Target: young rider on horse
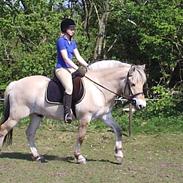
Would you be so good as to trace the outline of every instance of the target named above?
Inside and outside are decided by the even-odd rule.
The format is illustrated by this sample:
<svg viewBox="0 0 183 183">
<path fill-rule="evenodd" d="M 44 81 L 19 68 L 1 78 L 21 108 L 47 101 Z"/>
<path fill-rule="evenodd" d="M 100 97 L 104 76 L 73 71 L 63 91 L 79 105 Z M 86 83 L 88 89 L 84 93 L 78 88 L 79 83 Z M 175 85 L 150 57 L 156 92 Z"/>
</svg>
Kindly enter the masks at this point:
<svg viewBox="0 0 183 183">
<path fill-rule="evenodd" d="M 61 23 L 60 27 L 62 32 L 56 43 L 57 53 L 57 60 L 55 72 L 57 77 L 62 84 L 65 89 L 64 100 L 63 98 L 64 112 L 64 121 L 67 122 L 71 122 L 72 120 L 71 106 L 72 98 L 73 87 L 72 78 L 72 73 L 77 70 L 78 70 L 78 66 L 72 61 L 73 56 L 75 56 L 77 60 L 82 66 L 87 67 L 88 65 L 84 59 L 81 56 L 77 48 L 77 44 L 73 38 L 75 31 L 75 23 L 72 19 L 66 18 Z"/>
</svg>

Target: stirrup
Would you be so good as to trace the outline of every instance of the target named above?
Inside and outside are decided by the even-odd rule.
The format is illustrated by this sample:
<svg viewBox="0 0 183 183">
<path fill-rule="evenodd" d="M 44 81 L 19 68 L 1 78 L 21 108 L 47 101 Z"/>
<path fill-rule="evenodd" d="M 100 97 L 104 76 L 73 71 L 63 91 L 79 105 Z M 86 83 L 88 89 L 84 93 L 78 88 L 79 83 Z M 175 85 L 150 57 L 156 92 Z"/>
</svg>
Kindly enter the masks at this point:
<svg viewBox="0 0 183 183">
<path fill-rule="evenodd" d="M 67 123 L 71 123 L 72 121 L 72 117 L 70 113 L 67 113 L 64 118 L 64 121 Z"/>
</svg>

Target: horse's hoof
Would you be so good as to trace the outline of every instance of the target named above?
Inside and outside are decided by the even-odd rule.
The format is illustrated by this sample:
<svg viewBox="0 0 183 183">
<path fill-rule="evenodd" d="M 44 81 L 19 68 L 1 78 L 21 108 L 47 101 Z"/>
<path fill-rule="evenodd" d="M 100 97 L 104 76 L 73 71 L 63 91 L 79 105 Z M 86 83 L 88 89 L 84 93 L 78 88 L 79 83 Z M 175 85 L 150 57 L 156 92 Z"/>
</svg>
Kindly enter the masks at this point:
<svg viewBox="0 0 183 183">
<path fill-rule="evenodd" d="M 122 164 L 123 160 L 123 158 L 121 157 L 116 157 L 116 160 L 118 164 Z"/>
<path fill-rule="evenodd" d="M 48 162 L 43 156 L 39 156 L 35 157 L 32 156 L 32 159 L 35 161 L 42 163 L 47 163 Z"/>
<path fill-rule="evenodd" d="M 77 163 L 80 164 L 86 164 L 86 159 L 81 155 L 79 155 L 77 159 Z"/>
<path fill-rule="evenodd" d="M 123 156 L 123 154 L 121 150 L 119 150 L 119 151 L 115 153 L 115 159 L 117 160 L 118 164 L 122 164 Z"/>
<path fill-rule="evenodd" d="M 43 157 L 41 157 L 38 161 L 42 163 L 47 163 L 48 161 Z"/>
</svg>

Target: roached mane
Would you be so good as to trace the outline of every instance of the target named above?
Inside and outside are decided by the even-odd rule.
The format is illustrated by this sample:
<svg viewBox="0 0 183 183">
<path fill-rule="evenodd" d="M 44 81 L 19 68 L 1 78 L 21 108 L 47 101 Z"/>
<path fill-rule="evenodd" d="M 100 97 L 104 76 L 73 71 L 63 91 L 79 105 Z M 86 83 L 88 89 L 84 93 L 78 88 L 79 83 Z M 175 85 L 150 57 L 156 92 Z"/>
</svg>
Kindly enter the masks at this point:
<svg viewBox="0 0 183 183">
<path fill-rule="evenodd" d="M 107 68 L 123 67 L 129 67 L 130 65 L 130 64 L 119 62 L 121 61 L 109 60 L 101 60 L 103 61 L 98 61 L 94 63 L 89 66 L 89 69 L 94 70 L 99 70 Z"/>
</svg>

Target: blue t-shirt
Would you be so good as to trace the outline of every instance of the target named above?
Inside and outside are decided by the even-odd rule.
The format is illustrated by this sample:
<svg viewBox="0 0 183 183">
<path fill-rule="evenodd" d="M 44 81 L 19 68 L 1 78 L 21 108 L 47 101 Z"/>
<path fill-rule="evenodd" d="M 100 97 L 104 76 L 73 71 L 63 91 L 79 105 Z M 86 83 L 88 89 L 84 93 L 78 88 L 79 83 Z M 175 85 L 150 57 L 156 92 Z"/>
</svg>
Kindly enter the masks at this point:
<svg viewBox="0 0 183 183">
<path fill-rule="evenodd" d="M 56 68 L 61 68 L 61 67 L 65 68 L 69 68 L 71 66 L 67 64 L 62 57 L 61 52 L 61 50 L 65 49 L 67 51 L 68 57 L 69 58 L 72 60 L 74 53 L 75 52 L 73 52 L 76 47 L 77 49 L 77 46 L 75 40 L 68 41 L 68 39 L 64 36 L 58 38 L 56 43 L 57 53 L 57 59 Z"/>
</svg>

